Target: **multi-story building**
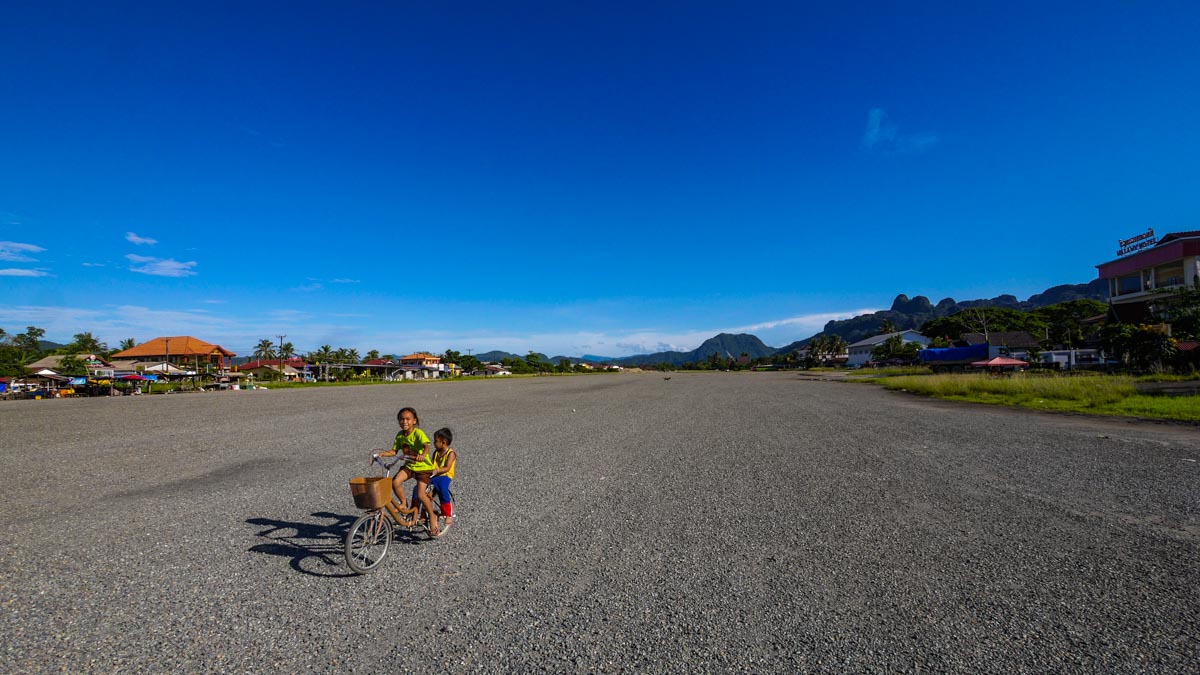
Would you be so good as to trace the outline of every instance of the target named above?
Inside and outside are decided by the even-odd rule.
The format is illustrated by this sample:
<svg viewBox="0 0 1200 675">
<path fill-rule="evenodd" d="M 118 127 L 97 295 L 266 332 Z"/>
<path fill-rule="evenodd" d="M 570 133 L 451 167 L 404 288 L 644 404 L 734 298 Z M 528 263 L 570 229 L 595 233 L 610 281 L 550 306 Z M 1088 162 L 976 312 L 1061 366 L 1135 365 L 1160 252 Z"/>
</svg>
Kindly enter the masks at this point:
<svg viewBox="0 0 1200 675">
<path fill-rule="evenodd" d="M 1125 323 L 1154 323 L 1156 319 L 1153 304 L 1162 300 L 1163 292 L 1181 288 L 1200 288 L 1200 231 L 1174 232 L 1157 239 L 1151 230 L 1119 242 L 1118 258 L 1096 266 L 1099 277 L 1108 281 L 1111 307 L 1117 319 Z"/>
</svg>

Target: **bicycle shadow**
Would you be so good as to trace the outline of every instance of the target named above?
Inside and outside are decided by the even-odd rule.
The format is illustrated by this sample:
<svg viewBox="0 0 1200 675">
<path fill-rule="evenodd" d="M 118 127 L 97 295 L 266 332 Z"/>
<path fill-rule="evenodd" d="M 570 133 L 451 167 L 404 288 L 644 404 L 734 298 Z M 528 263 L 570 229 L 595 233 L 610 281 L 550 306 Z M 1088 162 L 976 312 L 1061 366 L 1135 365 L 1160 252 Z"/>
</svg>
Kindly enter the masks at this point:
<svg viewBox="0 0 1200 675">
<path fill-rule="evenodd" d="M 323 577 L 344 577 L 357 576 L 344 565 L 343 541 L 346 533 L 359 514 L 344 515 L 321 511 L 310 514 L 316 518 L 331 520 L 327 523 L 281 520 L 259 517 L 246 519 L 247 524 L 266 527 L 257 536 L 269 539 L 268 543 L 256 544 L 248 550 L 252 552 L 291 558 L 290 565 L 296 572 Z M 314 568 L 322 565 L 332 568 L 327 573 Z"/>
</svg>

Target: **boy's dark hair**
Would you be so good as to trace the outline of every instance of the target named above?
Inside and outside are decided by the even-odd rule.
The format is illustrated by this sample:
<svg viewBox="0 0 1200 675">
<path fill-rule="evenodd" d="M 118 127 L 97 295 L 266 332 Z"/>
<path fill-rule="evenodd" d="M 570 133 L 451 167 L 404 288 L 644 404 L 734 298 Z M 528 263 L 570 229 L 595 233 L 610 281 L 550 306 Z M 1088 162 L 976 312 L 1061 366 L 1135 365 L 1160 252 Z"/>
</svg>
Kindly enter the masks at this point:
<svg viewBox="0 0 1200 675">
<path fill-rule="evenodd" d="M 443 439 L 447 445 L 451 445 L 453 436 L 451 430 L 448 428 L 441 428 L 434 432 L 434 439 Z"/>
<path fill-rule="evenodd" d="M 411 413 L 414 419 L 415 424 L 419 425 L 419 418 L 414 408 L 410 407 L 401 408 L 397 414 L 397 420 L 399 421 L 400 417 L 406 412 Z"/>
</svg>

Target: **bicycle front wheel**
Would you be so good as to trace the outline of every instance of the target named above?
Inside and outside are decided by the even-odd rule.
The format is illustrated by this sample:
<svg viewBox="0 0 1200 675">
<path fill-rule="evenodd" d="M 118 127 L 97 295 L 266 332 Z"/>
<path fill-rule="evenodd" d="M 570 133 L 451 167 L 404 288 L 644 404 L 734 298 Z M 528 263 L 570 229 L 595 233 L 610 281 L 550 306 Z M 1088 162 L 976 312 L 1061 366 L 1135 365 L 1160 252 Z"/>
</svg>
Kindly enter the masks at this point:
<svg viewBox="0 0 1200 675">
<path fill-rule="evenodd" d="M 354 572 L 364 574 L 371 571 L 380 565 L 386 557 L 393 538 L 393 532 L 391 523 L 381 510 L 363 515 L 353 523 L 345 538 L 344 549 L 347 563 Z"/>
</svg>

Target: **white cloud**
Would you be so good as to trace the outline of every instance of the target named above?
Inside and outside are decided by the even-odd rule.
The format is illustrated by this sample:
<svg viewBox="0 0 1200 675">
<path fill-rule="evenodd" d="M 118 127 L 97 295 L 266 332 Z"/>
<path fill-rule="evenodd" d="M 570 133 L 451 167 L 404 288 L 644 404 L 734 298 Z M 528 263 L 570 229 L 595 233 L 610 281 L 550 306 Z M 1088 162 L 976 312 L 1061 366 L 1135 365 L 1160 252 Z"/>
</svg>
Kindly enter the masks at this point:
<svg viewBox="0 0 1200 675">
<path fill-rule="evenodd" d="M 698 348 L 704 341 L 721 333 L 753 333 L 769 346 L 780 347 L 819 333 L 829 321 L 846 319 L 875 312 L 877 307 L 801 315 L 736 326 L 715 326 L 677 331 L 646 328 L 615 332 L 546 332 L 529 334 L 440 331 L 386 331 L 356 336 L 359 344 L 385 351 L 411 351 L 417 349 L 433 349 L 437 351 L 450 348 L 466 353 L 468 348 L 477 352 L 499 350 L 523 355 L 532 350 L 551 356 L 580 356 L 584 354 L 619 357 L 668 351 L 688 352 Z"/>
<path fill-rule="evenodd" d="M 36 259 L 25 254 L 28 253 L 38 253 L 47 250 L 41 247 L 31 244 L 7 241 L 0 241 L 0 261 L 17 262 L 36 262 Z"/>
<path fill-rule="evenodd" d="M 862 147 L 868 150 L 890 151 L 904 153 L 922 152 L 930 149 L 940 142 L 940 137 L 934 132 L 920 132 L 905 134 L 899 133 L 899 128 L 882 108 L 875 107 L 869 111 L 867 123 L 861 142 Z"/>
<path fill-rule="evenodd" d="M 83 262 L 81 266 L 88 267 L 105 267 L 106 265 L 102 263 Z"/>
<path fill-rule="evenodd" d="M 136 245 L 154 245 L 158 243 L 157 240 L 146 237 L 142 237 L 132 232 L 127 232 L 125 236 L 126 240 Z"/>
<path fill-rule="evenodd" d="M 300 292 L 313 292 L 321 290 L 324 288 L 322 284 L 314 282 L 312 283 L 293 288 L 292 290 Z"/>
<path fill-rule="evenodd" d="M 865 314 L 873 313 L 880 310 L 876 308 L 863 308 L 836 312 L 817 313 L 764 322 L 740 327 L 726 332 L 751 332 L 784 327 L 793 327 L 800 328 L 805 332 L 815 333 L 821 331 L 828 322 L 834 320 L 842 320 Z"/>
<path fill-rule="evenodd" d="M 196 272 L 191 269 L 197 265 L 196 261 L 182 262 L 171 259 L 165 259 L 129 254 L 125 256 L 134 265 L 130 267 L 131 271 L 155 276 L 178 277 L 195 276 Z"/>
<path fill-rule="evenodd" d="M 862 145 L 868 149 L 874 148 L 878 144 L 894 140 L 896 133 L 896 127 L 890 121 L 885 111 L 880 108 L 873 108 L 869 111 L 867 125 L 862 140 Z"/>
<path fill-rule="evenodd" d="M 360 283 L 360 280 L 355 279 L 341 278 L 332 279 L 332 283 L 336 283 L 340 284 L 345 283 Z"/>
<path fill-rule="evenodd" d="M 47 272 L 42 270 L 28 269 L 9 268 L 7 269 L 0 269 L 0 276 L 23 277 L 39 277 L 52 276 Z"/>
</svg>

